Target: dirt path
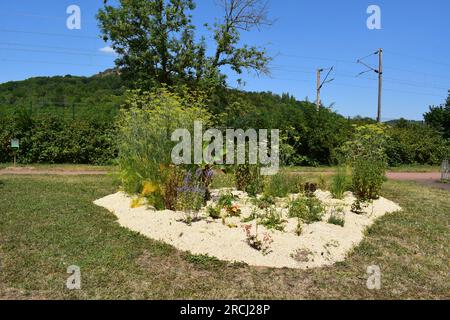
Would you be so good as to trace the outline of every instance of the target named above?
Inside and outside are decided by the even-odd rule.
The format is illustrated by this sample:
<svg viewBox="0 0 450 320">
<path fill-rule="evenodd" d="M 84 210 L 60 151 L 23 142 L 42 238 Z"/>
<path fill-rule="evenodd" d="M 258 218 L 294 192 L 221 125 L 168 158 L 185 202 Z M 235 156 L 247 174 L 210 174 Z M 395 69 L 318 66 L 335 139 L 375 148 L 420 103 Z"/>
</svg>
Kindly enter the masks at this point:
<svg viewBox="0 0 450 320">
<path fill-rule="evenodd" d="M 436 172 L 419 173 L 405 172 L 388 172 L 387 175 L 388 178 L 393 180 L 410 181 L 438 181 L 442 178 L 441 177 L 440 173 Z"/>
<path fill-rule="evenodd" d="M 8 168 L 0 170 L 0 175 L 61 175 L 65 176 L 78 175 L 104 175 L 110 173 L 105 170 L 84 170 L 62 169 L 38 169 L 31 167 L 19 167 L 17 168 Z M 450 184 L 439 183 L 441 173 L 435 172 L 420 173 L 418 172 L 388 172 L 387 175 L 388 179 L 400 181 L 413 181 L 434 187 L 450 191 Z M 332 175 L 334 172 L 320 172 L 320 174 L 328 175 Z M 294 172 L 297 174 L 312 174 L 309 172 Z"/>
<path fill-rule="evenodd" d="M 436 172 L 420 173 L 396 172 L 387 172 L 387 176 L 389 179 L 401 181 L 413 181 L 430 186 L 450 191 L 450 184 L 442 183 L 439 182 L 441 178 L 441 174 Z"/>
</svg>

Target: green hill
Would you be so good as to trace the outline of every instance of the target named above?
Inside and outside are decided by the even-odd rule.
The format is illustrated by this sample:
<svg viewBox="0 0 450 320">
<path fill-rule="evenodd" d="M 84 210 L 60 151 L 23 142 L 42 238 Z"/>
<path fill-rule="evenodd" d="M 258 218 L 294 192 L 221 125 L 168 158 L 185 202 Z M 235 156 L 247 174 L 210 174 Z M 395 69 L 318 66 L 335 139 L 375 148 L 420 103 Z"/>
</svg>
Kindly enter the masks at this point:
<svg viewBox="0 0 450 320">
<path fill-rule="evenodd" d="M 112 72 L 104 72 L 98 75 L 90 77 L 80 77 L 68 75 L 64 76 L 46 77 L 36 77 L 21 81 L 7 82 L 0 85 L 0 115 L 7 115 L 19 110 L 23 109 L 31 111 L 33 115 L 50 114 L 67 118 L 75 117 L 76 119 L 85 118 L 93 119 L 100 118 L 112 118 L 117 112 L 118 108 L 122 102 L 123 96 L 125 89 L 120 78 Z"/>
</svg>

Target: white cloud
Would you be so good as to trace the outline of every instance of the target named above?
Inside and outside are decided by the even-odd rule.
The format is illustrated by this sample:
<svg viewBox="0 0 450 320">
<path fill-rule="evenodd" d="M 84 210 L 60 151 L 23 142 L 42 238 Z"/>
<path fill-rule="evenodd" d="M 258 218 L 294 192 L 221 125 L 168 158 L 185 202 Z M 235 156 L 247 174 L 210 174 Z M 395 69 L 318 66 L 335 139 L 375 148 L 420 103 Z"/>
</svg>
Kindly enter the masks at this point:
<svg viewBox="0 0 450 320">
<path fill-rule="evenodd" d="M 98 50 L 100 51 L 107 54 L 116 54 L 115 50 L 112 48 L 108 46 L 101 48 Z"/>
</svg>

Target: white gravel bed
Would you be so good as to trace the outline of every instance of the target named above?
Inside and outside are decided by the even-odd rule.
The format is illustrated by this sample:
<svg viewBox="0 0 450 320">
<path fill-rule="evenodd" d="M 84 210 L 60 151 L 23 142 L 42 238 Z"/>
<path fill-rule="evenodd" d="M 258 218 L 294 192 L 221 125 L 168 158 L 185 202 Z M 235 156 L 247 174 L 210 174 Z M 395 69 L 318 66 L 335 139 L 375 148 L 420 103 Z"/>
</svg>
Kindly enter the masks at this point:
<svg viewBox="0 0 450 320">
<path fill-rule="evenodd" d="M 243 212 L 241 218 L 227 218 L 225 226 L 221 220 L 215 220 L 206 217 L 205 210 L 201 212 L 202 220 L 188 225 L 183 220 L 185 213 L 166 210 L 159 211 L 143 206 L 135 209 L 131 208 L 132 197 L 122 192 L 107 196 L 94 202 L 97 205 L 105 208 L 117 216 L 120 225 L 153 239 L 162 241 L 175 247 L 180 250 L 198 254 L 209 255 L 225 261 L 234 262 L 243 262 L 252 266 L 260 266 L 278 268 L 292 268 L 305 269 L 331 265 L 339 261 L 343 261 L 351 249 L 363 240 L 364 230 L 385 214 L 402 210 L 397 204 L 384 198 L 376 200 L 366 208 L 364 214 L 358 215 L 350 211 L 354 198 L 351 193 L 346 193 L 344 200 L 332 199 L 331 193 L 318 190 L 314 195 L 326 206 L 328 213 L 331 207 L 341 206 L 344 210 L 345 222 L 344 227 L 327 223 L 329 213 L 325 214 L 322 221 L 303 226 L 303 232 L 299 237 L 295 233 L 298 219 L 288 219 L 286 205 L 289 199 L 278 199 L 277 208 L 286 216 L 285 231 L 266 230 L 263 226 L 258 226 L 258 233 L 261 239 L 266 231 L 271 235 L 273 242 L 270 246 L 270 253 L 265 255 L 249 246 L 243 229 L 244 225 L 253 224 L 252 231 L 255 231 L 255 222 L 243 223 L 240 219 L 249 215 L 255 207 L 245 193 L 232 191 L 238 198 L 235 202 Z M 216 196 L 224 190 L 215 190 L 211 193 Z M 291 195 L 291 199 L 299 195 Z"/>
</svg>

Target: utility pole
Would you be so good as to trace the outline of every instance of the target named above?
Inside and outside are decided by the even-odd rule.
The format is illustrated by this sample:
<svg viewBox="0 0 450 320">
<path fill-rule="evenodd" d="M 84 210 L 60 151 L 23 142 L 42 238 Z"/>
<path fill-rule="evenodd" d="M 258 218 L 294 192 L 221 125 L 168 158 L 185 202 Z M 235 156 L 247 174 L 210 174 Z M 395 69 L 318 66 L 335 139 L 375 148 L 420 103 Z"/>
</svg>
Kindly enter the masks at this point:
<svg viewBox="0 0 450 320">
<path fill-rule="evenodd" d="M 380 124 L 381 120 L 382 102 L 382 79 L 383 71 L 382 58 L 383 50 L 380 48 L 378 52 L 379 58 L 378 78 L 379 83 L 378 86 L 378 107 L 377 120 Z"/>
<path fill-rule="evenodd" d="M 321 89 L 324 85 L 325 84 L 330 82 L 334 80 L 334 79 L 327 80 L 331 72 L 333 71 L 334 67 L 332 67 L 328 69 L 324 69 L 322 68 L 317 70 L 317 82 L 316 86 L 317 90 L 316 103 L 317 111 L 321 110 L 320 109 L 321 102 L 320 95 Z M 323 82 L 321 82 L 321 73 L 325 70 L 329 70 L 329 71 L 325 78 Z"/>
<path fill-rule="evenodd" d="M 382 101 L 382 84 L 383 66 L 382 61 L 383 63 L 383 50 L 380 48 L 379 50 L 363 58 L 357 60 L 357 63 L 361 64 L 368 68 L 368 70 L 361 72 L 357 75 L 357 77 L 368 72 L 372 72 L 372 71 L 378 74 L 378 99 L 377 118 L 377 122 L 381 123 Z M 379 59 L 379 64 L 378 69 L 376 69 L 365 63 L 363 60 L 373 55 L 377 55 L 378 53 Z"/>
<path fill-rule="evenodd" d="M 321 103 L 320 99 L 321 81 L 321 72 L 324 70 L 322 69 L 318 69 L 317 71 L 317 75 L 316 92 L 316 103 L 317 111 L 321 110 L 320 109 L 320 103 Z"/>
</svg>

